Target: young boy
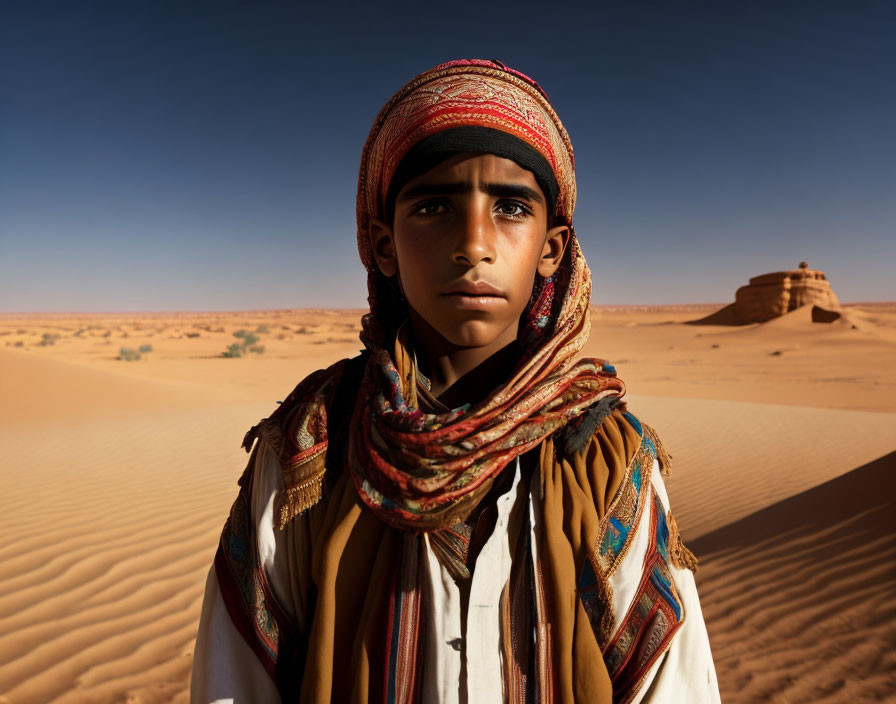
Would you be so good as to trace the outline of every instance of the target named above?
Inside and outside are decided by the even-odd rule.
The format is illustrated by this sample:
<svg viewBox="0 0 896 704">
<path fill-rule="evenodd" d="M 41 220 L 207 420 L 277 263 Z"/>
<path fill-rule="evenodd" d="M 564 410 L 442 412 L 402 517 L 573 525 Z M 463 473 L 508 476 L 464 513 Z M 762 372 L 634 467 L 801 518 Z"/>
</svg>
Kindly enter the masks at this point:
<svg viewBox="0 0 896 704">
<path fill-rule="evenodd" d="M 575 358 L 589 335 L 590 274 L 571 224 L 577 194 L 570 138 L 536 82 L 496 61 L 466 60 L 443 64 L 414 78 L 380 111 L 362 155 L 358 193 L 358 244 L 368 275 L 370 313 L 363 317 L 364 352 L 305 378 L 277 409 L 248 432 L 243 446 L 252 453 L 209 575 L 194 658 L 191 700 L 251 702 L 718 702 L 713 662 L 691 571 L 697 563 L 678 537 L 661 474 L 670 462 L 654 432 L 624 409 L 624 386 L 606 361 Z"/>
</svg>

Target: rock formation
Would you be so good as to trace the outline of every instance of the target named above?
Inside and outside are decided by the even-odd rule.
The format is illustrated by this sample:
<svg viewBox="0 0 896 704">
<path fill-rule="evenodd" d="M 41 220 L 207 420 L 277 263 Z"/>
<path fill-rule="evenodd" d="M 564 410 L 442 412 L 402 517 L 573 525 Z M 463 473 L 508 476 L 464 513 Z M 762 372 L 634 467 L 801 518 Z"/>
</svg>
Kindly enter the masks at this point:
<svg viewBox="0 0 896 704">
<path fill-rule="evenodd" d="M 809 269 L 806 262 L 801 262 L 797 270 L 770 273 L 751 278 L 748 285 L 741 287 L 736 291 L 734 308 L 738 319 L 743 323 L 762 322 L 781 316 L 804 305 L 812 304 L 828 309 L 839 309 L 839 302 L 823 271 Z"/>
<path fill-rule="evenodd" d="M 795 270 L 770 273 L 751 278 L 748 285 L 737 288 L 734 303 L 700 320 L 690 321 L 694 324 L 719 325 L 739 325 L 763 322 L 776 318 L 805 305 L 813 305 L 813 322 L 830 322 L 839 318 L 840 304 L 823 271 L 808 268 L 806 261 L 799 263 L 799 268 Z"/>
</svg>

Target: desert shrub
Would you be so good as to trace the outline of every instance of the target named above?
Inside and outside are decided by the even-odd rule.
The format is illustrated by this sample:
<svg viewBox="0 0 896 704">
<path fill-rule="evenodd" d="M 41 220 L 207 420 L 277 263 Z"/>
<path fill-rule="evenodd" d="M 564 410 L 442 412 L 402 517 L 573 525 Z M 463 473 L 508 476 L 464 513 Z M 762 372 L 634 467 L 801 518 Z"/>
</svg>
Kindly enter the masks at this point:
<svg viewBox="0 0 896 704">
<path fill-rule="evenodd" d="M 255 333 L 256 332 L 257 332 L 261 334 L 266 334 L 270 332 L 269 326 L 266 324 L 261 324 L 256 327 Z"/>
<path fill-rule="evenodd" d="M 243 341 L 243 345 L 246 346 L 252 345 L 258 342 L 259 339 L 253 332 L 243 329 L 233 332 L 233 336 Z"/>
<path fill-rule="evenodd" d="M 154 350 L 151 344 L 143 344 L 138 348 L 138 352 L 142 354 L 148 353 Z"/>
<path fill-rule="evenodd" d="M 14 342 L 12 346 L 17 347 L 23 347 L 23 343 L 24 344 L 22 340 L 18 340 Z"/>
<path fill-rule="evenodd" d="M 241 344 L 237 343 L 232 343 L 221 355 L 226 358 L 235 358 L 243 356 L 244 352 L 244 348 Z"/>
<path fill-rule="evenodd" d="M 141 355 L 139 351 L 134 349 L 125 347 L 120 347 L 118 359 L 125 361 L 136 361 L 140 359 Z"/>
<path fill-rule="evenodd" d="M 200 336 L 200 332 L 186 332 L 185 335 L 188 338 L 196 338 Z"/>
<path fill-rule="evenodd" d="M 245 330 L 238 330 L 232 334 L 241 342 L 232 343 L 221 355 L 228 358 L 242 357 L 247 352 L 258 354 L 264 352 L 264 346 L 258 345 L 259 338 L 253 332 Z"/>
<path fill-rule="evenodd" d="M 38 342 L 38 346 L 43 346 L 54 345 L 57 339 L 59 339 L 60 335 L 56 333 L 43 333 L 42 339 Z"/>
</svg>

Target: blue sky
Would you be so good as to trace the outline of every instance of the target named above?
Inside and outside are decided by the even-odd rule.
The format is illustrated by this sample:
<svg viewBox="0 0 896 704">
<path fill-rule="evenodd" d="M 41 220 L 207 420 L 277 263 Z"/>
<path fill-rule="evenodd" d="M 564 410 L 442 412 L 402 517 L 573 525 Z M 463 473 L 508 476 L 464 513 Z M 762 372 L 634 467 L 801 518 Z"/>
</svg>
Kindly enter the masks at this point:
<svg viewBox="0 0 896 704">
<path fill-rule="evenodd" d="M 842 301 L 896 300 L 896 41 L 896 4 L 889 2 L 760 2 L 592 3 L 587 10 L 556 3 L 447 4 L 395 3 L 388 9 L 333 3 L 311 10 L 287 3 L 80 2 L 76 3 L 5 2 L 0 10 L 0 312 L 214 310 L 365 305 L 364 273 L 356 253 L 354 207 L 359 158 L 368 130 L 381 105 L 413 75 L 451 58 L 496 58 L 534 77 L 545 88 L 571 135 L 576 154 L 579 197 L 575 225 L 593 273 L 595 304 L 726 302 L 750 276 L 795 266 L 802 259 L 826 271 Z"/>
</svg>

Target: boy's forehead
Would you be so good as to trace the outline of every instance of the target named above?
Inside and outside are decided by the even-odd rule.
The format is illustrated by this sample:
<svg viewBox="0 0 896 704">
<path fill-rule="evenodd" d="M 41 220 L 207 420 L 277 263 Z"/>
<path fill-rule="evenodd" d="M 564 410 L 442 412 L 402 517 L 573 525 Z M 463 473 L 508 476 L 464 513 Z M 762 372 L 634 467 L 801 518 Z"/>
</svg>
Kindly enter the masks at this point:
<svg viewBox="0 0 896 704">
<path fill-rule="evenodd" d="M 468 178 L 473 175 L 483 178 L 520 181 L 537 185 L 534 173 L 509 158 L 490 153 L 476 152 L 469 152 L 450 157 L 428 169 L 412 179 L 409 183 L 426 182 L 441 182 L 461 177 Z"/>
<path fill-rule="evenodd" d="M 489 182 L 489 188 L 479 188 L 492 195 L 526 198 L 537 203 L 545 203 L 552 217 L 558 194 L 558 185 L 550 163 L 530 145 L 508 133 L 479 126 L 458 126 L 429 136 L 418 142 L 405 156 L 397 168 L 386 192 L 384 219 L 390 221 L 394 215 L 394 208 L 399 196 L 411 182 L 420 180 L 421 176 L 435 172 L 448 181 L 473 180 L 470 174 L 475 174 L 475 180 Z M 414 186 L 410 189 L 418 196 L 420 188 Z M 504 192 L 495 191 L 499 184 Z M 433 176 L 428 176 L 425 181 L 429 182 Z M 515 191 L 507 192 L 512 186 Z M 461 192 L 456 187 L 453 192 Z"/>
</svg>

